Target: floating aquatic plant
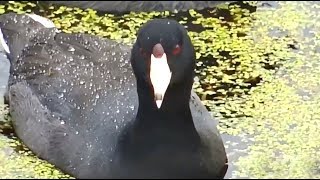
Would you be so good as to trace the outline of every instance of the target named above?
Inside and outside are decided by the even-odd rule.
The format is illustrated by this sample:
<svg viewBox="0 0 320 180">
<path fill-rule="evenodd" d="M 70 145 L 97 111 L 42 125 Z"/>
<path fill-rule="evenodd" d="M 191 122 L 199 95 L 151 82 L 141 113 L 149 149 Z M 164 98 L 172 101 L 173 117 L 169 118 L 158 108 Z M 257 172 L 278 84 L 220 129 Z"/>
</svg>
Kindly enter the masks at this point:
<svg viewBox="0 0 320 180">
<path fill-rule="evenodd" d="M 238 136 L 245 140 L 251 139 L 250 146 L 245 150 L 247 155 L 231 162 L 237 166 L 236 172 L 233 173 L 233 177 L 268 178 L 319 178 L 319 149 L 320 145 L 319 132 L 320 127 L 319 112 L 319 80 L 320 76 L 319 55 L 319 13 L 320 4 L 313 2 L 267 2 L 247 1 L 240 3 L 228 3 L 220 5 L 217 9 L 207 9 L 199 11 L 191 10 L 184 12 L 168 12 L 132 13 L 120 15 L 103 14 L 91 9 L 74 8 L 63 6 L 41 6 L 33 2 L 24 1 L 20 2 L 11 1 L 0 6 L 0 15 L 7 12 L 28 13 L 34 12 L 51 19 L 60 30 L 67 33 L 87 33 L 115 40 L 129 45 L 133 43 L 136 37 L 136 33 L 140 26 L 150 19 L 160 17 L 175 18 L 188 29 L 191 38 L 197 52 L 197 77 L 194 85 L 194 89 L 207 107 L 220 122 L 219 127 L 221 133 Z M 31 154 L 26 148 L 14 156 L 4 154 L 6 147 L 21 147 L 16 138 L 10 139 L 1 136 L 0 143 L 3 150 L 0 154 L 1 162 L 12 165 L 0 166 L 1 177 L 39 177 L 46 178 L 65 177 L 61 172 L 56 170 L 50 165 Z M 10 123 L 0 126 L 0 130 L 10 128 Z M 226 142 L 226 147 L 231 147 L 230 143 Z"/>
</svg>

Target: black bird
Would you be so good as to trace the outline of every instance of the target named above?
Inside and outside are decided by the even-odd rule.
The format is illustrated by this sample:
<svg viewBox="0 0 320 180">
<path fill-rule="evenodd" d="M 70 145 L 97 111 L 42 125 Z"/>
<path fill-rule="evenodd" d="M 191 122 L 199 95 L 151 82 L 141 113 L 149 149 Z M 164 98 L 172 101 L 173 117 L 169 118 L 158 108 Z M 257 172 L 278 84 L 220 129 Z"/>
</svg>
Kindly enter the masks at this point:
<svg viewBox="0 0 320 180">
<path fill-rule="evenodd" d="M 224 146 L 217 128 L 217 123 L 211 116 L 192 89 L 195 64 L 195 50 L 185 28 L 176 21 L 167 19 L 155 19 L 148 22 L 138 31 L 136 43 L 131 47 L 92 35 L 60 33 L 50 24 L 44 25 L 34 20 L 42 20 L 37 16 L 20 15 L 9 13 L 0 16 L 0 26 L 3 37 L 2 41 L 7 48 L 7 55 L 11 65 L 8 89 L 10 112 L 16 134 L 35 154 L 53 164 L 65 172 L 77 178 L 223 178 L 227 169 L 227 159 Z"/>
</svg>

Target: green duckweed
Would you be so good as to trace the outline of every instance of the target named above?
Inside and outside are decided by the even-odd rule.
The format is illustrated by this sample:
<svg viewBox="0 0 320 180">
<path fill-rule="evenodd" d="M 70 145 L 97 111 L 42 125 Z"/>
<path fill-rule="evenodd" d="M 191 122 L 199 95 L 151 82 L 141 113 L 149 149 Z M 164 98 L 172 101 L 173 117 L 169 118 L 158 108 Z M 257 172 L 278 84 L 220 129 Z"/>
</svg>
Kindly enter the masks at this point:
<svg viewBox="0 0 320 180">
<path fill-rule="evenodd" d="M 24 1 L 20 2 L 10 1 L 0 7 L 0 15 L 7 12 L 26 13 L 34 12 L 51 19 L 60 30 L 67 33 L 87 33 L 111 39 L 131 45 L 135 41 L 137 31 L 142 24 L 153 18 L 165 17 L 174 18 L 187 27 L 196 50 L 197 66 L 196 70 L 197 76 L 194 87 L 201 100 L 212 113 L 214 117 L 219 119 L 219 129 L 221 133 L 242 138 L 242 143 L 249 145 L 245 150 L 246 154 L 236 159 L 228 160 L 237 167 L 232 174 L 232 178 L 248 177 L 253 178 L 320 178 L 320 170 L 319 152 L 320 142 L 319 136 L 320 122 L 320 97 L 319 88 L 320 68 L 319 64 L 320 26 L 319 12 L 320 4 L 315 2 L 268 2 L 246 1 L 242 3 L 228 3 L 220 5 L 219 8 L 199 11 L 191 10 L 185 13 L 158 12 L 144 13 L 133 13 L 121 15 L 103 14 L 91 9 L 72 8 L 63 6 L 53 6 L 43 7 L 33 2 Z M 49 164 L 33 155 L 27 148 L 14 137 L 0 136 L 0 162 L 7 165 L 0 166 L 1 177 L 20 178 L 70 178 Z M 0 130 L 10 129 L 10 121 L 6 114 L 7 123 L 0 124 Z M 7 112 L 7 108 L 2 108 L 2 118 Z M 226 148 L 231 147 L 230 142 L 225 142 Z M 18 147 L 20 151 L 12 151 Z"/>
</svg>

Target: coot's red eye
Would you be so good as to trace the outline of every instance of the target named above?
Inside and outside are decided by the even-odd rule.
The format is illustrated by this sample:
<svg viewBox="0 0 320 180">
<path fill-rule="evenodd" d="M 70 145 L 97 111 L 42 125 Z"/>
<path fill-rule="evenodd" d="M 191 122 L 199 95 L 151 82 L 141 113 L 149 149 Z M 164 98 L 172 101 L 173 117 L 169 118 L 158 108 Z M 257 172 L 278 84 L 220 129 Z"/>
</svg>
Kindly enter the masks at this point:
<svg viewBox="0 0 320 180">
<path fill-rule="evenodd" d="M 173 50 L 172 53 L 173 55 L 177 55 L 181 52 L 181 48 L 180 45 L 177 44 Z"/>
</svg>

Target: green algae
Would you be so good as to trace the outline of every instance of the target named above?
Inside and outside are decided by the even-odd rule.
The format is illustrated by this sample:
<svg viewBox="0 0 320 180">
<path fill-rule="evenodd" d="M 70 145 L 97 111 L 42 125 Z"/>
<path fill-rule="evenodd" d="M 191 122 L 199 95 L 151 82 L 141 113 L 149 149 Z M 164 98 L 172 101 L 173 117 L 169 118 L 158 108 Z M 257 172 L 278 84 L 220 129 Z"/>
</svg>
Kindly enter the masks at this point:
<svg viewBox="0 0 320 180">
<path fill-rule="evenodd" d="M 28 13 L 33 12 L 51 19 L 59 29 L 67 33 L 87 33 L 111 39 L 128 44 L 132 44 L 136 37 L 136 32 L 143 23 L 153 18 L 166 17 L 178 19 L 180 23 L 188 27 L 189 34 L 197 51 L 197 77 L 194 88 L 206 106 L 220 122 L 219 129 L 221 133 L 242 137 L 243 143 L 249 138 L 252 142 L 246 150 L 246 155 L 232 161 L 237 167 L 232 178 L 246 177 L 255 178 L 319 178 L 319 128 L 320 124 L 319 115 L 319 61 L 319 12 L 320 5 L 314 2 L 278 2 L 275 7 L 269 6 L 262 2 L 250 1 L 240 4 L 225 4 L 216 9 L 205 11 L 198 11 L 190 10 L 185 14 L 165 12 L 133 13 L 121 15 L 102 14 L 91 9 L 84 10 L 62 6 L 52 6 L 39 8 L 38 4 L 30 2 L 17 2 L 11 1 L 4 5 L 0 5 L 0 14 L 7 12 Z M 13 157 L 0 151 L 0 158 L 10 165 L 0 170 L 1 177 L 33 177 L 52 178 L 65 177 L 50 165 L 32 155 L 25 155 L 26 150 Z M 2 149 L 13 143 L 10 139 L 1 138 L 0 143 Z"/>
<path fill-rule="evenodd" d="M 275 75 L 269 77 L 265 83 L 258 87 L 251 89 L 250 94 L 243 102 L 244 106 L 243 111 L 248 117 L 242 119 L 238 119 L 236 127 L 237 131 L 237 135 L 244 132 L 244 136 L 248 136 L 253 133 L 253 144 L 247 148 L 248 155 L 239 158 L 237 163 L 238 170 L 233 177 L 269 178 L 320 178 L 319 165 L 319 149 L 320 145 L 319 132 L 320 125 L 319 112 L 319 74 L 319 52 L 317 52 L 315 44 L 319 44 L 319 40 L 314 37 L 310 37 L 305 34 L 312 34 L 318 32 L 319 20 L 319 5 L 312 5 L 312 2 L 279 2 L 280 7 L 271 11 L 267 8 L 263 9 L 252 14 L 257 18 L 254 27 L 261 29 L 251 33 L 258 37 L 280 38 L 271 34 L 269 29 L 276 29 L 282 32 L 282 37 L 290 37 L 297 43 L 292 43 L 296 47 L 286 53 L 286 56 L 291 58 L 279 69 Z M 260 39 L 257 43 L 261 43 Z"/>
</svg>

